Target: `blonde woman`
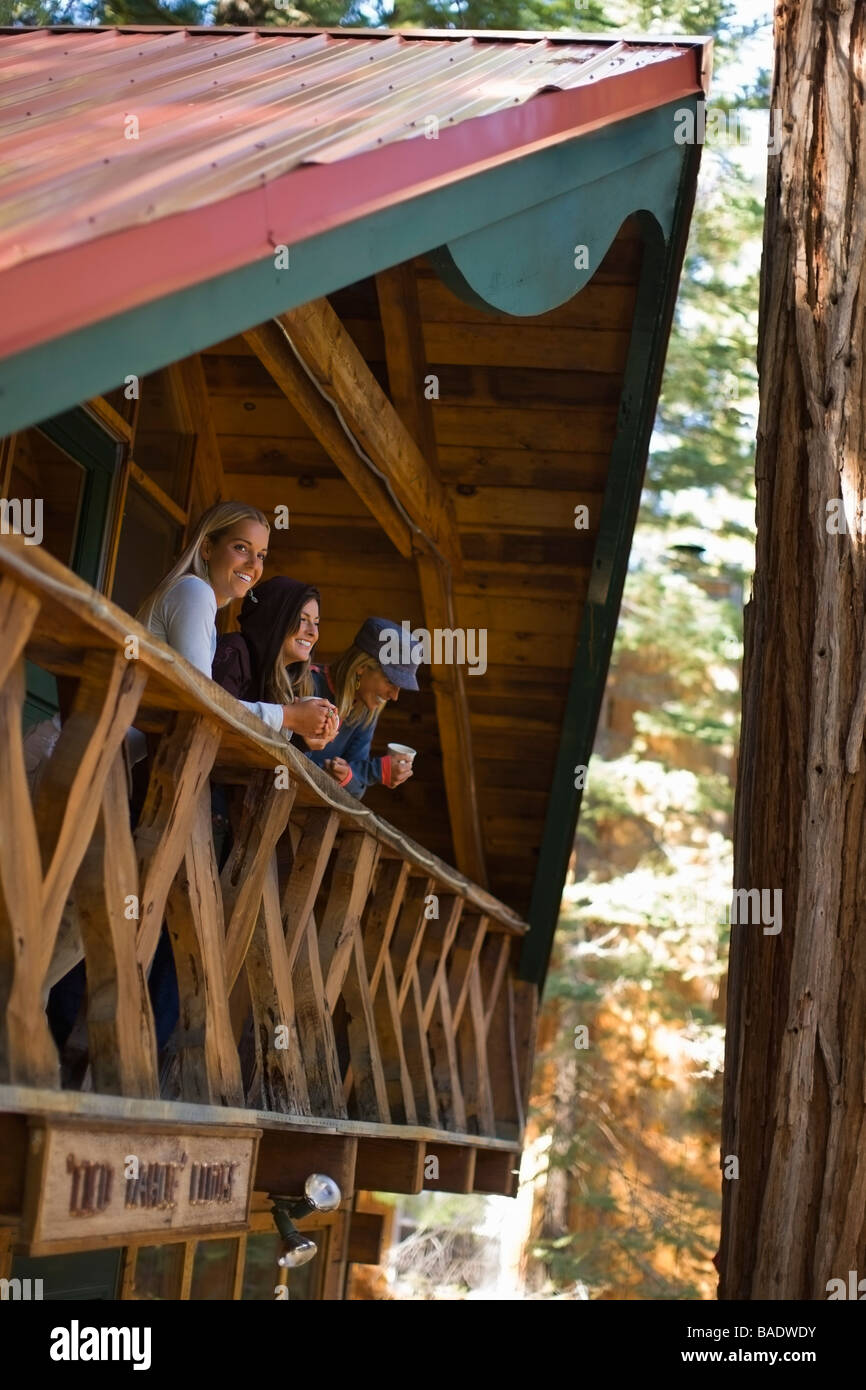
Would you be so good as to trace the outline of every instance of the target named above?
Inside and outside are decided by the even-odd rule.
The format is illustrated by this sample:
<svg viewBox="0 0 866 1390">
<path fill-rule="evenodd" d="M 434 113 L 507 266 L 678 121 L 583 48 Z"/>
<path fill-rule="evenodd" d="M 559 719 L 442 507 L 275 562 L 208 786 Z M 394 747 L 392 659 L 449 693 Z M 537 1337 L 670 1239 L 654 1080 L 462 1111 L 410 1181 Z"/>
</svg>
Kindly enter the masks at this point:
<svg viewBox="0 0 866 1390">
<path fill-rule="evenodd" d="M 216 504 L 201 517 L 192 539 L 173 568 L 141 607 L 137 619 L 210 678 L 217 644 L 216 612 L 233 600 L 247 597 L 261 577 L 269 539 L 269 523 L 261 511 L 246 504 L 230 501 Z M 275 730 L 285 729 L 316 741 L 332 735 L 336 726 L 335 711 L 329 700 L 315 697 L 276 703 L 269 701 L 240 702 Z"/>
<path fill-rule="evenodd" d="M 217 645 L 216 611 L 236 599 L 254 597 L 252 592 L 261 577 L 269 539 L 269 524 L 264 514 L 250 505 L 229 501 L 216 504 L 201 517 L 190 542 L 171 571 L 139 610 L 138 620 L 210 678 Z M 315 697 L 295 699 L 289 690 L 285 701 L 239 701 L 274 730 L 287 730 L 310 738 L 317 747 L 337 729 L 336 711 L 328 700 Z M 161 1049 L 169 1039 L 180 1013 L 173 955 L 167 931 L 163 929 L 150 971 L 149 986 L 154 1012 L 158 1045 Z M 230 828 L 225 788 L 218 785 L 211 788 L 215 841 L 220 859 L 224 859 Z M 133 815 L 139 812 L 147 782 L 139 775 Z"/>
<path fill-rule="evenodd" d="M 379 783 L 393 789 L 412 776 L 411 760 L 396 762 L 387 754 L 376 758 L 369 756 L 377 719 L 387 703 L 398 699 L 401 690 L 418 691 L 416 669 L 420 658 L 421 644 L 412 640 L 409 653 L 412 664 L 400 665 L 381 661 L 383 644 L 393 632 L 400 632 L 400 625 L 381 618 L 368 618 L 357 633 L 352 644 L 332 666 L 312 666 L 312 676 L 316 694 L 335 701 L 340 722 L 339 732 L 322 748 L 307 755 L 328 773 L 348 792 L 361 800 L 370 783 Z"/>
</svg>

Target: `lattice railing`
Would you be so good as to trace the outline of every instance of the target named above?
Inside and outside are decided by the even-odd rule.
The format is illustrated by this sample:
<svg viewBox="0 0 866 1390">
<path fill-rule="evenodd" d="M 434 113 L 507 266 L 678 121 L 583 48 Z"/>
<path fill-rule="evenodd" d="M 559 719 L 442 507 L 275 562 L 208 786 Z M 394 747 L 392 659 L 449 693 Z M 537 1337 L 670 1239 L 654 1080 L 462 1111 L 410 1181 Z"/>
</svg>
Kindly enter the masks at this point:
<svg viewBox="0 0 866 1390">
<path fill-rule="evenodd" d="M 164 922 L 171 936 L 180 993 L 180 1017 L 161 1076 L 163 1097 L 210 1104 L 434 1129 L 500 1139 L 519 1139 L 534 1043 L 536 989 L 517 978 L 514 959 L 525 926 L 509 909 L 356 803 L 284 742 L 271 737 L 230 698 L 50 557 L 7 537 L 0 540 L 0 1082 L 60 1088 L 61 1063 L 45 1014 L 47 991 L 83 954 L 87 972 L 86 1032 L 87 1084 L 96 1093 L 153 1098 L 161 1094 L 153 1022 L 146 978 Z M 25 771 L 22 730 L 26 656 L 76 683 L 72 708 L 31 798 Z M 123 742 L 131 725 L 149 731 L 152 751 L 147 797 L 135 828 L 131 827 Z M 212 780 L 233 787 L 233 846 L 220 873 L 214 846 L 210 790 Z"/>
</svg>

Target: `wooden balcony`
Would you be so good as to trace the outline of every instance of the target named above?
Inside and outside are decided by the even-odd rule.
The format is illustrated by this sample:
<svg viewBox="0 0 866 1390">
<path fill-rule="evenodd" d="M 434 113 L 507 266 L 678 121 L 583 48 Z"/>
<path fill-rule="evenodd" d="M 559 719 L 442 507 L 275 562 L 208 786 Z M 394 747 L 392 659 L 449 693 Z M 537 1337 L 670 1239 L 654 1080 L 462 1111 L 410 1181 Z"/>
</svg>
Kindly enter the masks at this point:
<svg viewBox="0 0 866 1390">
<path fill-rule="evenodd" d="M 437 1154 L 444 1190 L 513 1192 L 534 1046 L 536 988 L 517 977 L 515 960 L 526 925 L 510 909 L 369 811 L 123 612 L 40 549 L 3 536 L 0 551 L 0 1108 L 7 1117 L 46 1116 L 257 1126 L 263 1135 L 256 1186 L 280 1191 L 279 1176 L 296 1153 L 298 1171 L 338 1144 L 343 1184 L 411 1192 L 424 1184 L 424 1156 Z M 75 684 L 74 704 L 31 799 L 25 772 L 22 733 L 25 657 Z M 47 990 L 83 955 L 87 968 L 86 1065 L 75 1089 L 64 1076 L 45 1013 Z M 171 936 L 180 992 L 180 1019 L 160 1075 L 146 978 L 164 922 Z M 143 813 L 132 831 L 122 744 L 131 725 L 151 736 L 151 773 Z M 234 838 L 228 860 L 218 872 L 211 818 L 210 780 L 232 788 Z"/>
</svg>

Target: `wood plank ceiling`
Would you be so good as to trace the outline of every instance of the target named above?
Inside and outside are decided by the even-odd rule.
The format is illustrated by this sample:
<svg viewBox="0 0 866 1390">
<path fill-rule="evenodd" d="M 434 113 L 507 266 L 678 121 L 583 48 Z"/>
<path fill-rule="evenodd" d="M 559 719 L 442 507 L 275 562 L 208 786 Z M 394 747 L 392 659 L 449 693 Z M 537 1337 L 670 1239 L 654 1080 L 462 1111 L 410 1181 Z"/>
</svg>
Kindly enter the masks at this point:
<svg viewBox="0 0 866 1390">
<path fill-rule="evenodd" d="M 429 402 L 440 475 L 455 511 L 465 570 L 453 583 L 457 625 L 487 631 L 487 671 L 465 679 L 483 845 L 490 889 L 521 914 L 528 906 L 602 502 L 634 309 L 641 254 L 639 231 L 626 222 L 594 278 L 571 302 L 541 317 L 520 320 L 470 307 L 451 293 L 422 258 L 414 263 L 427 375 L 438 378 L 438 398 Z M 349 643 L 363 618 L 371 614 L 425 624 L 417 563 L 399 552 L 243 339 L 234 337 L 202 354 L 212 416 L 225 472 L 225 494 L 272 510 L 281 503 L 290 507 L 291 529 L 274 532 L 266 574 L 286 573 L 319 586 L 323 601 L 319 659 L 331 659 Z M 390 739 L 418 748 L 414 778 L 396 792 L 371 788 L 366 804 L 450 862 L 459 860 L 451 836 L 435 704 L 427 672 L 418 695 L 405 694 L 381 716 L 373 751 L 382 751 Z M 333 294 L 329 301 L 385 392 L 390 389 L 377 283 L 370 279 Z M 575 506 L 589 506 L 589 530 L 574 529 Z"/>
</svg>

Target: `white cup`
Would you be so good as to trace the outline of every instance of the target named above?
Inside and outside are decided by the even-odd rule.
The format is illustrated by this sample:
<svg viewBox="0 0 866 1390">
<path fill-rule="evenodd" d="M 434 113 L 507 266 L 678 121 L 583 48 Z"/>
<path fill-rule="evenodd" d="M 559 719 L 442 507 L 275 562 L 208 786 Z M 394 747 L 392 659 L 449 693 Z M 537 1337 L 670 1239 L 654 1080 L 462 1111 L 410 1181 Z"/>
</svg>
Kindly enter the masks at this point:
<svg viewBox="0 0 866 1390">
<path fill-rule="evenodd" d="M 416 750 L 408 746 L 397 743 L 389 743 L 387 746 L 387 753 L 398 763 L 412 762 L 416 754 Z"/>
</svg>

